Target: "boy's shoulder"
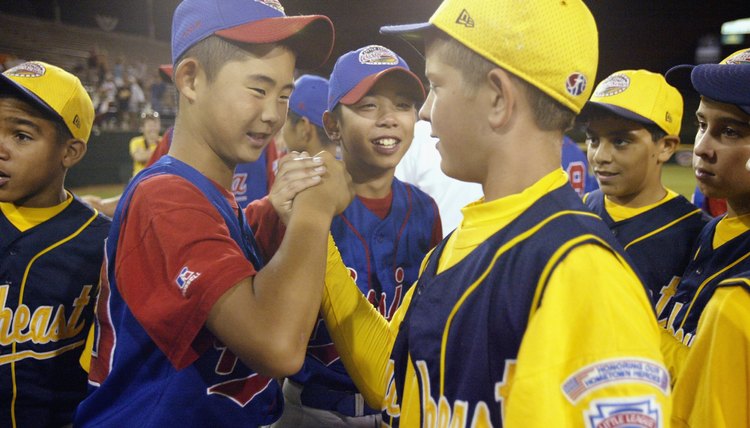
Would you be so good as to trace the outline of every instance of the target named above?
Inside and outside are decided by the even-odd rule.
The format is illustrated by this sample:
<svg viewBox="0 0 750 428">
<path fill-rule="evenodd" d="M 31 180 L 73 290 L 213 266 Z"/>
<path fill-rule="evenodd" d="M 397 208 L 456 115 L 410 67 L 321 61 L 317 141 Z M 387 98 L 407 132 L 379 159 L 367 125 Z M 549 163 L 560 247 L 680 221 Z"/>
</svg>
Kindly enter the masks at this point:
<svg viewBox="0 0 750 428">
<path fill-rule="evenodd" d="M 394 190 L 394 198 L 395 198 L 397 193 L 395 191 L 396 187 L 402 187 L 407 192 L 414 196 L 418 200 L 425 202 L 429 202 L 436 205 L 436 201 L 427 193 L 415 185 L 407 182 L 402 181 L 395 177 L 393 179 L 392 187 Z"/>
</svg>

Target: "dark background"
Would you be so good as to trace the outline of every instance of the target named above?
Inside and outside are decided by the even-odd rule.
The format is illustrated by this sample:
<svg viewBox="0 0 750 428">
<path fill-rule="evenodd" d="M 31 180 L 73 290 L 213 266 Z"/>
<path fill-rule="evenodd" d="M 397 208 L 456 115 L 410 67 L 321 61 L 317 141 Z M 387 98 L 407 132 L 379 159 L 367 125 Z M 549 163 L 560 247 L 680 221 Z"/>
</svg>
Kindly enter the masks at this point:
<svg viewBox="0 0 750 428">
<path fill-rule="evenodd" d="M 750 16 L 750 1 L 642 0 L 586 0 L 596 20 L 600 36 L 600 63 L 597 81 L 617 70 L 631 68 L 643 68 L 662 73 L 674 64 L 695 62 L 695 50 L 701 38 L 707 35 L 719 35 L 721 23 Z M 400 39 L 378 35 L 378 28 L 383 25 L 426 21 L 439 4 L 441 0 L 281 0 L 288 15 L 317 13 L 329 16 L 335 24 L 337 36 L 332 59 L 318 72 L 324 75 L 330 72 L 335 59 L 344 52 L 372 43 L 385 44 L 401 54 L 420 75 L 424 65 L 417 54 Z M 169 41 L 171 29 L 171 16 L 179 0 L 0 0 L 0 12 L 52 20 L 59 18 L 62 22 L 81 26 L 96 27 L 95 14 L 118 17 L 118 24 L 114 31 L 150 36 L 163 41 Z M 740 46 L 724 47 L 721 57 L 750 44 L 748 37 Z"/>
</svg>

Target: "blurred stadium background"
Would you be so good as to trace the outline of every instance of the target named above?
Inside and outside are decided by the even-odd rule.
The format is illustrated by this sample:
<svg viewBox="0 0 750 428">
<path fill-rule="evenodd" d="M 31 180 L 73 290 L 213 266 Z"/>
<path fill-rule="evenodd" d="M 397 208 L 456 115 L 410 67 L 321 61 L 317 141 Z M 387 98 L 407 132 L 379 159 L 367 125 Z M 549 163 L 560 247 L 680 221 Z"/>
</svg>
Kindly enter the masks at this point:
<svg viewBox="0 0 750 428">
<path fill-rule="evenodd" d="M 118 193 L 130 176 L 132 165 L 127 146 L 129 139 L 136 135 L 140 113 L 145 110 L 156 110 L 161 114 L 163 128 L 169 126 L 174 116 L 174 89 L 160 80 L 156 67 L 170 61 L 171 16 L 179 0 L 0 0 L 0 71 L 26 60 L 42 60 L 61 66 L 78 75 L 87 87 L 99 112 L 96 129 L 85 160 L 68 174 L 68 185 L 79 192 L 92 192 L 105 196 Z M 600 34 L 600 63 L 597 81 L 616 70 L 630 68 L 643 68 L 663 73 L 674 64 L 718 61 L 730 53 L 750 45 L 750 11 L 747 0 L 715 2 L 688 0 L 585 0 L 596 18 Z M 416 51 L 399 39 L 378 35 L 379 25 L 425 21 L 439 4 L 441 0 L 281 0 L 288 15 L 319 13 L 329 16 L 335 24 L 337 36 L 332 58 L 317 73 L 326 77 L 338 56 L 347 51 L 372 43 L 385 44 L 404 56 L 418 75 L 422 75 L 424 64 Z M 665 183 L 680 193 L 691 194 L 694 180 L 689 165 L 691 146 L 695 129 L 693 114 L 699 100 L 692 94 L 687 94 L 682 134 L 683 150 L 665 170 Z M 574 140 L 581 141 L 581 136 L 573 133 Z"/>
</svg>

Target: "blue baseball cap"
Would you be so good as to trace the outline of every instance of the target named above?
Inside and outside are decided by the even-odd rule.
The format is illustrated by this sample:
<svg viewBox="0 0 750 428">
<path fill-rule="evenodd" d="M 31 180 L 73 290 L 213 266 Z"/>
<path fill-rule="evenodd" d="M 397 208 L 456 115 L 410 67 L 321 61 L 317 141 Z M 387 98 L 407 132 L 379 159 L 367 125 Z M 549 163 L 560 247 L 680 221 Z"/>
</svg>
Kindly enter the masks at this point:
<svg viewBox="0 0 750 428">
<path fill-rule="evenodd" d="M 321 15 L 286 16 L 283 7 L 278 0 L 184 0 L 179 4 L 174 13 L 172 27 L 172 63 L 176 66 L 176 61 L 193 45 L 214 34 L 223 38 L 237 42 L 258 44 L 279 42 L 285 39 L 297 55 L 297 67 L 305 69 L 320 67 L 328 58 L 332 50 L 334 38 L 333 24 L 328 17 Z"/>
<path fill-rule="evenodd" d="M 375 85 L 380 78 L 389 73 L 398 72 L 408 76 L 414 82 L 415 98 L 419 103 L 425 99 L 425 90 L 421 81 L 409 68 L 408 64 L 399 56 L 389 49 L 379 45 L 369 45 L 343 55 L 337 60 L 329 80 L 328 111 L 332 111 L 338 103 L 348 105 L 356 103 Z"/>
<path fill-rule="evenodd" d="M 701 95 L 718 102 L 735 105 L 746 113 L 750 115 L 750 47 L 732 53 L 718 64 L 678 65 L 668 70 L 666 74 L 667 81 L 678 87 L 691 87 Z"/>
<path fill-rule="evenodd" d="M 325 78 L 313 75 L 302 75 L 296 80 L 294 89 L 289 99 L 289 109 L 299 115 L 306 118 L 311 122 L 319 127 L 324 128 L 322 117 L 327 105 L 327 99 L 329 88 L 329 82 Z"/>
</svg>

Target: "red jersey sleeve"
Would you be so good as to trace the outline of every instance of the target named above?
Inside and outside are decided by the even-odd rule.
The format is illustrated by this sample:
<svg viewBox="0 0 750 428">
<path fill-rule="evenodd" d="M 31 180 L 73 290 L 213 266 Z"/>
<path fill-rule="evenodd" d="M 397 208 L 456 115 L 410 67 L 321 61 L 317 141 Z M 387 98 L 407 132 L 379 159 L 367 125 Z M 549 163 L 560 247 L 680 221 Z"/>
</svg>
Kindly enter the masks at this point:
<svg viewBox="0 0 750 428">
<path fill-rule="evenodd" d="M 168 153 L 170 148 L 173 129 L 170 127 L 161 138 L 152 154 L 146 164 L 146 167 L 150 166 L 160 159 L 160 158 Z"/>
<path fill-rule="evenodd" d="M 276 212 L 267 196 L 251 202 L 245 209 L 245 214 L 248 225 L 252 228 L 254 235 L 264 261 L 268 262 L 279 249 L 285 233 L 285 226 Z"/>
<path fill-rule="evenodd" d="M 185 367 L 197 359 L 202 352 L 201 346 L 208 342 L 204 336 L 210 333 L 203 328 L 210 310 L 223 293 L 244 279 L 257 273 L 240 248 L 230 235 L 224 219 L 198 188 L 182 178 L 171 175 L 159 175 L 147 179 L 140 183 L 134 193 L 121 228 L 115 263 L 115 275 L 118 289 L 129 309 L 154 342 L 177 368 Z M 234 208 L 238 208 L 234 199 L 228 191 L 221 189 Z"/>
<path fill-rule="evenodd" d="M 275 143 L 275 139 L 272 139 L 266 148 L 266 164 L 267 186 L 267 194 L 270 193 L 273 184 L 275 180 L 275 176 L 279 154 Z"/>
</svg>

